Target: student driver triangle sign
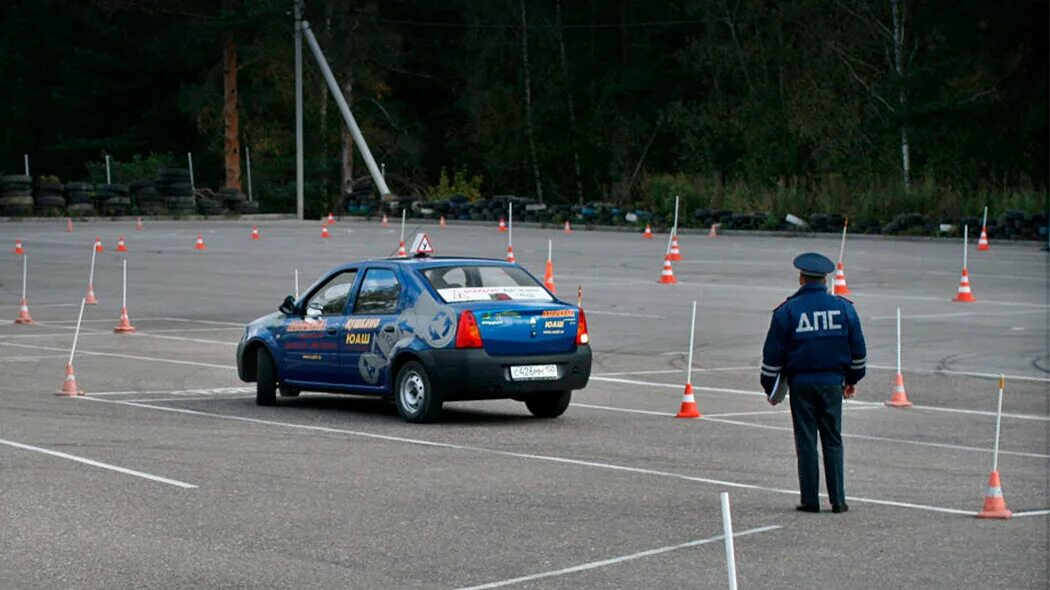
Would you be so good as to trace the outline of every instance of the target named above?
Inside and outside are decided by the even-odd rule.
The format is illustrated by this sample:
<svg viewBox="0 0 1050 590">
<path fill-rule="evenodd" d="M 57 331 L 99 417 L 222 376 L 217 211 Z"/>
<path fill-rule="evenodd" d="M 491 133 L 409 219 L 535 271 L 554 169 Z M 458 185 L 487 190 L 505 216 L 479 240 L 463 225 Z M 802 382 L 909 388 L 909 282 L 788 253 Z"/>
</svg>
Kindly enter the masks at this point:
<svg viewBox="0 0 1050 590">
<path fill-rule="evenodd" d="M 413 243 L 410 250 L 417 256 L 424 256 L 432 254 L 434 250 L 430 239 L 426 233 L 420 233 L 415 236 Z"/>
</svg>

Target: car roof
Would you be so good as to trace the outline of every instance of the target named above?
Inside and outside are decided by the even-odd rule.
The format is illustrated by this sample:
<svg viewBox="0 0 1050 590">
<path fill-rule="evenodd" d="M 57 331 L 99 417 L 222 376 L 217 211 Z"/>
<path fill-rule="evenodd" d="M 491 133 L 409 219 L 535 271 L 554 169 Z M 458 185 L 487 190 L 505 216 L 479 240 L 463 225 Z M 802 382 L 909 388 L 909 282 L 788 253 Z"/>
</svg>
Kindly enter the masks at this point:
<svg viewBox="0 0 1050 590">
<path fill-rule="evenodd" d="M 393 264 L 422 269 L 438 267 L 453 266 L 459 264 L 475 266 L 503 266 L 512 267 L 518 265 L 499 259 L 468 257 L 440 257 L 426 256 L 422 257 L 369 259 L 341 265 L 336 268 L 340 270 L 374 264 L 379 265 L 386 265 Z"/>
</svg>

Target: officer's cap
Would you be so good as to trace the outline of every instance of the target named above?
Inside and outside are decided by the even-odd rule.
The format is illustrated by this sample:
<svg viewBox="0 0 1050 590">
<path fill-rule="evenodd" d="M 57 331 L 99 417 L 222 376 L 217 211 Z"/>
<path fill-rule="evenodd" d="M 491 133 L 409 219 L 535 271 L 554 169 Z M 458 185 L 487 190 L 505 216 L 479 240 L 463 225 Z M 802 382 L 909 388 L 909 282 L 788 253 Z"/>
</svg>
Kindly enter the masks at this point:
<svg viewBox="0 0 1050 590">
<path fill-rule="evenodd" d="M 804 275 L 817 278 L 821 278 L 835 270 L 834 263 L 828 258 L 821 254 L 813 252 L 808 252 L 800 255 L 795 258 L 792 265 Z"/>
</svg>

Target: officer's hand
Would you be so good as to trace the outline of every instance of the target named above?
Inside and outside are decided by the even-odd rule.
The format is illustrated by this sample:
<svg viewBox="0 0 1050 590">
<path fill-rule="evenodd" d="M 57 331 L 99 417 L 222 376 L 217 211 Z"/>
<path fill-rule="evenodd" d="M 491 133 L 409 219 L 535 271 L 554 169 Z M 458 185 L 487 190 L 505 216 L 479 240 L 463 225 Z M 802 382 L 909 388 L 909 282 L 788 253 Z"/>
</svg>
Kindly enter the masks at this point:
<svg viewBox="0 0 1050 590">
<path fill-rule="evenodd" d="M 843 390 L 843 395 L 845 399 L 852 399 L 855 395 L 856 391 L 854 385 L 846 385 Z"/>
</svg>

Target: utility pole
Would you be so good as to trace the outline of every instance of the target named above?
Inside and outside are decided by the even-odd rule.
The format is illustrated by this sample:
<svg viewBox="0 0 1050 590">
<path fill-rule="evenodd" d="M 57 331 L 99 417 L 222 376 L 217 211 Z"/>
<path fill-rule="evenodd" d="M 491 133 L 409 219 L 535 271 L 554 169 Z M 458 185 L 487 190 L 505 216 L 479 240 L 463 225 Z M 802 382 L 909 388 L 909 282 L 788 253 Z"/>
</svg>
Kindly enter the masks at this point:
<svg viewBox="0 0 1050 590">
<path fill-rule="evenodd" d="M 303 135 L 303 95 L 302 60 L 303 0 L 293 0 L 293 9 L 295 24 L 294 46 L 295 50 L 295 73 L 296 145 L 296 205 L 297 219 L 304 220 L 304 158 Z"/>
</svg>

